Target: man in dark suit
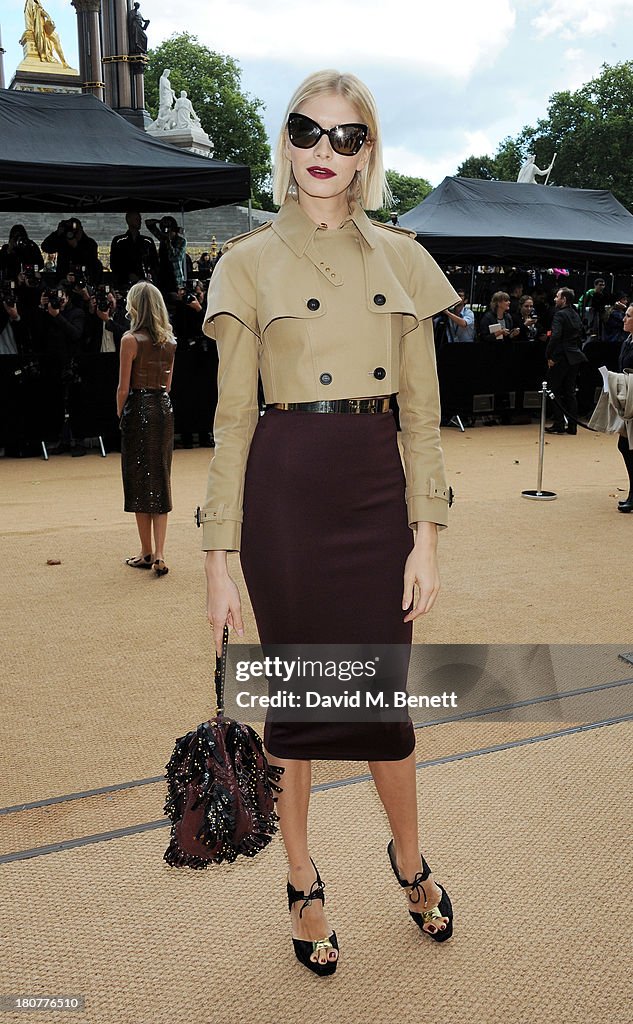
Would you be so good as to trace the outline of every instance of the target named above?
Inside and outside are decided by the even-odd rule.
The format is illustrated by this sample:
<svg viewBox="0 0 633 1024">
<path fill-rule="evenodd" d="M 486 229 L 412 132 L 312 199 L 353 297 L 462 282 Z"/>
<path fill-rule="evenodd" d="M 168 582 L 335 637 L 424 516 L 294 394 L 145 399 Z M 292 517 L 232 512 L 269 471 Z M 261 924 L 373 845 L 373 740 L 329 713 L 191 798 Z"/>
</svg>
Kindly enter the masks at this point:
<svg viewBox="0 0 633 1024">
<path fill-rule="evenodd" d="M 127 211 L 126 216 L 128 231 L 112 238 L 110 253 L 110 266 L 115 286 L 121 291 L 127 291 L 131 285 L 141 280 L 158 281 L 158 256 L 153 239 L 141 233 L 142 219 L 137 211 Z"/>
<path fill-rule="evenodd" d="M 574 300 L 574 291 L 565 287 L 559 289 L 555 297 L 555 310 L 552 322 L 551 336 L 546 349 L 546 357 L 548 369 L 548 383 L 559 405 L 553 404 L 553 424 L 545 430 L 552 434 L 577 434 L 576 422 L 578 413 L 576 394 L 576 381 L 581 363 L 588 361 L 580 347 L 583 339 L 583 327 L 581 319 L 573 304 Z M 566 431 L 563 409 L 569 414 L 567 430 Z"/>
</svg>

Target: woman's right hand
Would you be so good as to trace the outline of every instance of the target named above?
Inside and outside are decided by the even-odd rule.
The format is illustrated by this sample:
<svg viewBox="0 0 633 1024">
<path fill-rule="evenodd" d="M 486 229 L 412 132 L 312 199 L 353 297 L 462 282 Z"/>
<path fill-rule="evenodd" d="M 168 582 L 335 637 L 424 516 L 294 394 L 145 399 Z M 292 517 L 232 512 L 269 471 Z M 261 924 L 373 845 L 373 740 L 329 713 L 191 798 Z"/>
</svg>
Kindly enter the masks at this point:
<svg viewBox="0 0 633 1024">
<path fill-rule="evenodd" d="M 226 623 L 237 632 L 238 636 L 242 637 L 244 633 L 239 592 L 237 585 L 228 572 L 226 551 L 208 551 L 205 560 L 205 570 L 207 582 L 207 612 L 208 620 L 214 631 L 216 651 L 219 656 L 222 652 L 222 640 L 223 628 Z"/>
</svg>

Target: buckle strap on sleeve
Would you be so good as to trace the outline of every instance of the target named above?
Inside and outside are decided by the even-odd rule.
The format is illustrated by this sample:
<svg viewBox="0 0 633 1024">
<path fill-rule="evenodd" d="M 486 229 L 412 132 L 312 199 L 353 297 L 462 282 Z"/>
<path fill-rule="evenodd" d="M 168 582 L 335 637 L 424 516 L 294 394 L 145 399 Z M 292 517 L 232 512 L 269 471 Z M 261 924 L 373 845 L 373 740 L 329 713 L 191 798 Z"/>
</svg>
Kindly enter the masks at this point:
<svg viewBox="0 0 633 1024">
<path fill-rule="evenodd" d="M 437 487 L 434 477 L 429 479 L 428 493 L 428 497 L 432 498 L 439 497 L 448 501 L 448 506 L 451 507 L 454 500 L 454 493 L 452 487 L 444 488 Z"/>
<path fill-rule="evenodd" d="M 194 517 L 197 527 L 201 526 L 203 522 L 208 522 L 223 523 L 227 520 L 238 522 L 242 522 L 242 515 L 238 510 L 227 508 L 226 503 L 221 503 L 217 509 L 202 509 L 199 505 L 194 513 Z"/>
</svg>

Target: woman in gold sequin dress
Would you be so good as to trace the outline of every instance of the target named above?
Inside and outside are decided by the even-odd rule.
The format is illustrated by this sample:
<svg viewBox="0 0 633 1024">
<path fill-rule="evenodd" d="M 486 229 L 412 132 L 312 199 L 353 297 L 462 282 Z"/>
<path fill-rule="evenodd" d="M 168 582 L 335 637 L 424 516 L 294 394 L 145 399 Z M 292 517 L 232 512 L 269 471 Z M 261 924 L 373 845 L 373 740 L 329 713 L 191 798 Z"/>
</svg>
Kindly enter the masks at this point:
<svg viewBox="0 0 633 1024">
<path fill-rule="evenodd" d="M 122 473 L 126 512 L 135 512 L 141 547 L 139 555 L 126 559 L 127 564 L 133 568 L 152 569 L 159 577 L 169 572 L 164 560 L 164 548 L 167 526 L 167 516 L 172 508 L 170 476 L 174 434 L 173 413 L 169 392 L 171 387 L 176 344 L 162 294 L 153 284 L 143 281 L 132 286 L 127 297 L 127 308 L 131 329 L 122 337 L 120 355 L 120 374 L 117 392 L 117 413 L 120 418 Z"/>
</svg>

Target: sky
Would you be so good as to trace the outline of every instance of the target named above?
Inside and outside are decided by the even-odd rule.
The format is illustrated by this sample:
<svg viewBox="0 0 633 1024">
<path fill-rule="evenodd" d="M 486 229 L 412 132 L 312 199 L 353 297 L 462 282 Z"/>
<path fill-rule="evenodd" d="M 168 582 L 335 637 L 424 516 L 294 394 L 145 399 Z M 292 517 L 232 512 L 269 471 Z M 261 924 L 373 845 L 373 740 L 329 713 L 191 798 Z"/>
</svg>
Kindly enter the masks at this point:
<svg viewBox="0 0 633 1024">
<path fill-rule="evenodd" d="M 290 94 L 307 74 L 326 67 L 352 72 L 364 80 L 376 97 L 381 118 L 386 167 L 407 175 L 420 176 L 437 185 L 469 155 L 493 154 L 501 140 L 546 115 L 549 97 L 558 90 L 575 89 L 599 73 L 602 63 L 614 64 L 631 58 L 630 40 L 633 35 L 633 3 L 629 0 L 449 0 L 431 6 L 416 0 L 319 0 L 318 4 L 301 0 L 204 0 L 204 4 L 188 5 L 183 25 L 183 0 L 141 0 L 141 13 L 152 22 L 148 29 L 149 47 L 155 47 L 175 32 L 189 31 L 211 49 L 236 57 L 242 69 L 242 89 L 264 102 L 263 118 L 273 147 Z M 24 27 L 23 0 L 1 0 L 0 17 L 7 86 L 22 56 L 19 40 Z M 76 12 L 67 0 L 40 0 L 56 24 L 69 63 L 77 68 Z"/>
</svg>

